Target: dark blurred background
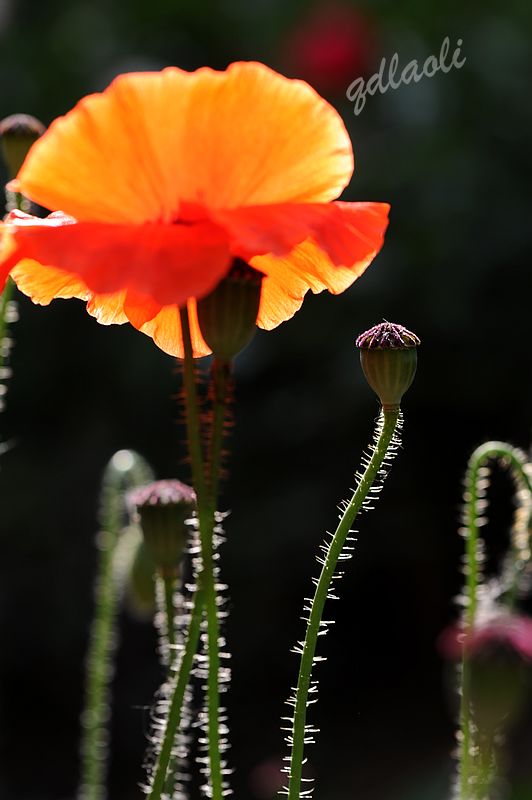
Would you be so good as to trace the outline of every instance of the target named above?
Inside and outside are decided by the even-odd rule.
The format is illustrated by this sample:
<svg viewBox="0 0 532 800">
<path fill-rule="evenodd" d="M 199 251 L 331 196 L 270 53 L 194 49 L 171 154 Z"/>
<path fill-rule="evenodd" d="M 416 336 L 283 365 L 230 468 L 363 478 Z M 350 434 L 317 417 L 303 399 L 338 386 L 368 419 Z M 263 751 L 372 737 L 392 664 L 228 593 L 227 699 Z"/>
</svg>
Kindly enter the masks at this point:
<svg viewBox="0 0 532 800">
<path fill-rule="evenodd" d="M 261 60 L 286 74 L 311 81 L 343 114 L 352 137 L 358 167 L 344 198 L 392 202 L 391 222 L 384 250 L 362 279 L 342 296 L 309 296 L 301 312 L 274 332 L 260 333 L 237 361 L 236 426 L 232 440 L 232 464 L 223 503 L 229 509 L 223 571 L 231 595 L 228 631 L 235 681 L 229 696 L 235 795 L 240 800 L 267 800 L 276 796 L 278 763 L 285 752 L 278 723 L 298 666 L 289 649 L 304 631 L 299 616 L 317 567 L 313 557 L 325 531 L 336 524 L 336 503 L 346 495 L 379 408 L 359 371 L 354 336 L 384 318 L 405 324 L 421 336 L 418 376 L 404 403 L 404 444 L 376 511 L 361 520 L 358 545 L 334 609 L 336 624 L 320 650 L 330 660 L 319 668 L 320 698 L 311 715 L 322 731 L 309 755 L 322 800 L 445 800 L 449 793 L 455 714 L 451 698 L 452 671 L 437 654 L 436 638 L 454 617 L 453 598 L 460 588 L 458 527 L 462 476 L 470 450 L 487 438 L 501 438 L 527 448 L 530 430 L 530 300 L 532 135 L 532 6 L 527 2 L 337 2 L 290 0 L 152 0 L 145 2 L 0 0 L 0 118 L 15 112 L 33 113 L 47 124 L 88 92 L 103 89 L 118 72 L 175 65 L 191 70 L 205 64 L 220 68 L 238 59 Z M 99 483 L 107 460 L 117 448 L 136 448 L 152 463 L 158 477 L 187 477 L 176 400 L 180 380 L 172 359 L 130 327 L 101 328 L 77 301 L 57 301 L 46 310 L 20 297 L 6 411 L 0 417 L 1 438 L 12 443 L 0 466 L 1 585 L 0 798 L 8 800 L 65 800 L 75 795 L 84 656 L 92 604 Z M 148 708 L 159 679 L 152 627 L 122 614 L 112 741 L 111 800 L 139 799 Z M 453 49 L 461 37 L 464 67 L 369 99 L 358 118 L 344 94 L 355 77 L 376 73 L 382 57 L 398 52 L 400 65 L 438 53 L 446 35 Z M 516 800 L 532 798 L 531 729 L 524 723 L 509 762 Z M 501 477 L 493 487 L 497 502 L 487 534 L 501 550 L 511 515 L 508 483 Z"/>
</svg>

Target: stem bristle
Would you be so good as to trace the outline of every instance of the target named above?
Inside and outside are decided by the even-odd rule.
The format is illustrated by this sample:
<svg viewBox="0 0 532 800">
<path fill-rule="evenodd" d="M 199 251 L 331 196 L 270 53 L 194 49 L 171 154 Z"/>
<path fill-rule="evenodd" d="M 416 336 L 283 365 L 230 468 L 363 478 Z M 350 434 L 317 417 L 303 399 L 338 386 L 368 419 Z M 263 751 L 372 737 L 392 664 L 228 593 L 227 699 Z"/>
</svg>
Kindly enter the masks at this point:
<svg viewBox="0 0 532 800">
<path fill-rule="evenodd" d="M 312 678 L 313 667 L 327 658 L 315 653 L 316 644 L 320 636 L 325 636 L 334 620 L 322 620 L 322 614 L 325 603 L 328 599 L 339 599 L 332 589 L 333 581 L 338 581 L 344 574 L 337 566 L 352 558 L 356 532 L 352 527 L 353 521 L 361 510 L 370 510 L 380 494 L 380 490 L 400 446 L 400 433 L 402 426 L 402 418 L 399 411 L 382 413 L 377 422 L 373 442 L 369 447 L 369 453 L 364 453 L 365 472 L 355 472 L 356 486 L 350 501 L 342 501 L 339 505 L 340 521 L 335 533 L 327 532 L 319 550 L 323 555 L 317 555 L 316 560 L 322 566 L 320 577 L 311 579 L 316 589 L 313 599 L 305 598 L 304 612 L 309 615 L 302 618 L 307 624 L 305 640 L 297 642 L 292 651 L 301 656 L 301 662 L 298 685 L 285 703 L 294 710 L 294 715 L 282 719 L 291 723 L 290 728 L 282 727 L 287 733 L 285 740 L 290 750 L 283 771 L 288 777 L 290 783 L 279 792 L 293 800 L 303 800 L 312 796 L 314 779 L 302 775 L 303 766 L 307 763 L 304 757 L 304 747 L 315 742 L 315 735 L 319 730 L 306 722 L 306 709 L 317 701 L 318 682 Z M 310 784 L 309 788 L 301 788 L 301 784 Z"/>
</svg>

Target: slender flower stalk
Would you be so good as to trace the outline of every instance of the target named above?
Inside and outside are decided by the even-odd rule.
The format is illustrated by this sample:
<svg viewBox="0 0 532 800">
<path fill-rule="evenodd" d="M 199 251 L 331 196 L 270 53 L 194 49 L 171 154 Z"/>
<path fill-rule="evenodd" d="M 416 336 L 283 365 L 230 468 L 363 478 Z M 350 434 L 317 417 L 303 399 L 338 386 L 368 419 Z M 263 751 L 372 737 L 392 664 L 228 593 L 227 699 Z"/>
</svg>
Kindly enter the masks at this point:
<svg viewBox="0 0 532 800">
<path fill-rule="evenodd" d="M 166 680 L 161 688 L 159 701 L 155 711 L 155 731 L 159 730 L 158 719 L 165 719 L 168 700 L 172 695 L 175 679 L 175 670 L 179 665 L 186 630 L 190 620 L 190 614 L 184 611 L 186 607 L 183 596 L 181 576 L 164 574 L 157 576 L 156 597 L 158 612 L 157 616 L 160 639 L 159 646 L 162 662 L 166 670 Z M 188 776 L 187 772 L 188 734 L 191 722 L 191 710 L 192 690 L 188 684 L 183 698 L 180 721 L 172 746 L 171 756 L 166 773 L 163 790 L 163 796 L 176 800 L 189 796 L 186 787 Z"/>
<path fill-rule="evenodd" d="M 214 357 L 212 365 L 212 423 L 209 447 L 209 471 L 208 475 L 209 487 L 212 502 L 216 507 L 222 467 L 223 443 L 227 409 L 227 397 L 229 389 L 229 383 L 231 372 L 231 365 L 228 361 Z"/>
<path fill-rule="evenodd" d="M 400 409 L 384 411 L 379 421 L 376 441 L 371 458 L 359 481 L 357 488 L 342 515 L 338 526 L 327 548 L 323 562 L 322 568 L 310 609 L 304 642 L 300 644 L 301 661 L 294 703 L 294 713 L 291 733 L 288 740 L 291 745 L 288 794 L 289 800 L 298 800 L 306 794 L 301 791 L 305 744 L 310 743 L 313 730 L 306 725 L 306 715 L 311 687 L 311 678 L 318 637 L 326 629 L 322 617 L 326 601 L 330 594 L 332 581 L 335 576 L 338 563 L 341 558 L 355 518 L 363 506 L 376 479 L 384 477 L 386 473 L 382 468 L 386 455 L 390 456 L 398 445 L 398 439 L 394 437 L 400 418 Z"/>
<path fill-rule="evenodd" d="M 124 526 L 125 505 L 124 500 L 125 491 L 150 479 L 152 471 L 141 457 L 130 451 L 120 451 L 113 456 L 104 474 L 102 494 L 101 527 L 98 542 L 100 554 L 95 591 L 95 612 L 92 624 L 87 662 L 86 697 L 82 721 L 83 725 L 81 778 L 78 796 L 81 800 L 103 800 L 106 796 L 105 782 L 107 762 L 108 738 L 107 724 L 109 715 L 109 688 L 114 669 L 113 658 L 116 644 L 115 627 L 117 600 L 125 574 L 124 568 L 119 569 L 115 554 L 120 534 Z M 125 562 L 121 558 L 122 568 Z"/>
<path fill-rule="evenodd" d="M 13 298 L 15 291 L 15 284 L 10 277 L 7 279 L 3 292 L 0 293 L 0 413 L 4 407 L 5 398 L 7 391 L 7 381 L 11 374 L 11 370 L 9 366 L 9 359 L 13 342 L 9 329 L 11 324 L 16 321 L 18 317 L 17 306 L 16 302 Z M 8 449 L 9 445 L 4 443 L 0 439 L 0 454 Z"/>
<path fill-rule="evenodd" d="M 8 335 L 8 328 L 11 320 L 13 308 L 12 301 L 15 285 L 11 279 L 7 280 L 4 290 L 0 295 L 0 410 L 2 407 L 2 402 L 5 391 L 5 380 L 9 375 L 9 371 L 6 364 L 9 353 L 11 341 Z"/>
<path fill-rule="evenodd" d="M 201 442 L 201 432 L 195 380 L 193 355 L 188 312 L 186 308 L 181 310 L 181 321 L 184 350 L 184 379 L 188 446 L 191 463 L 193 482 L 196 494 L 202 565 L 182 657 L 177 669 L 177 680 L 171 701 L 162 744 L 154 771 L 149 800 L 159 800 L 164 787 L 166 773 L 170 761 L 173 743 L 182 718 L 183 702 L 200 636 L 202 615 L 204 608 L 207 619 L 208 665 L 207 693 L 208 725 L 208 740 L 211 789 L 213 800 L 221 800 L 223 793 L 222 761 L 220 749 L 219 676 L 219 630 L 213 554 L 213 536 L 215 524 L 216 501 L 221 445 L 218 440 L 223 436 L 224 411 L 215 403 L 211 444 L 211 468 L 210 479 L 206 478 Z"/>
<path fill-rule="evenodd" d="M 174 576 L 164 575 L 161 579 L 163 586 L 164 602 L 164 606 L 166 622 L 166 635 L 169 649 L 168 662 L 170 667 L 176 656 L 175 648 L 176 646 L 176 633 L 174 620 L 175 616 L 175 610 L 174 597 L 177 587 L 177 581 Z"/>
<path fill-rule="evenodd" d="M 181 613 L 176 620 L 177 604 L 182 607 L 184 602 L 181 590 L 181 579 L 175 575 L 164 573 L 156 576 L 155 596 L 157 611 L 156 617 L 159 636 L 159 651 L 162 664 L 166 671 L 166 679 L 160 691 L 160 698 L 154 712 L 155 721 L 159 718 L 165 719 L 167 703 L 174 687 L 174 670 L 178 663 L 183 644 L 184 634 L 190 618 L 188 614 L 184 618 Z M 177 790 L 183 788 L 187 777 L 185 770 L 186 760 L 180 755 L 187 752 L 187 730 L 190 724 L 190 692 L 185 691 L 179 727 L 174 739 L 171 756 L 165 778 L 163 794 L 173 798 Z M 155 730 L 159 727 L 156 721 Z M 180 793 L 175 797 L 181 797 Z"/>
<path fill-rule="evenodd" d="M 156 763 L 149 793 L 149 800 L 160 800 L 166 781 L 167 772 L 171 759 L 174 741 L 182 719 L 184 701 L 192 667 L 199 643 L 202 619 L 205 602 L 205 592 L 200 584 L 195 594 L 185 641 L 177 672 L 176 682 L 170 702 L 163 739 Z"/>
<path fill-rule="evenodd" d="M 312 789 L 302 789 L 305 759 L 305 745 L 312 743 L 315 729 L 307 725 L 307 709 L 311 701 L 308 696 L 317 689 L 312 684 L 312 669 L 317 660 L 316 651 L 318 637 L 327 631 L 328 623 L 322 619 L 326 600 L 332 596 L 332 582 L 341 575 L 336 570 L 339 562 L 350 557 L 348 544 L 354 520 L 361 509 L 378 496 L 380 487 L 374 485 L 386 477 L 387 463 L 394 457 L 400 442 L 398 433 L 402 423 L 400 404 L 403 395 L 412 382 L 416 368 L 416 349 L 419 339 L 401 326 L 384 322 L 357 338 L 363 370 L 369 384 L 378 394 L 382 408 L 374 438 L 371 457 L 365 459 L 364 473 L 357 473 L 358 485 L 349 502 L 345 504 L 336 532 L 322 547 L 325 556 L 317 558 L 322 567 L 313 598 L 305 610 L 309 613 L 304 641 L 298 643 L 295 650 L 301 656 L 298 680 L 295 694 L 288 702 L 294 709 L 293 717 L 289 718 L 287 742 L 292 747 L 287 770 L 289 782 L 285 792 L 290 800 L 300 800 L 311 795 Z"/>
<path fill-rule="evenodd" d="M 0 295 L 0 345 L 2 344 L 7 333 L 8 321 L 8 308 L 13 295 L 15 284 L 10 278 L 6 284 L 4 291 Z M 0 370 L 4 369 L 5 357 L 3 347 L 0 347 Z"/>
<path fill-rule="evenodd" d="M 201 432 L 194 372 L 194 366 L 188 309 L 181 310 L 181 321 L 184 349 L 184 379 L 186 402 L 187 433 L 189 453 L 191 460 L 193 481 L 197 497 L 198 518 L 202 567 L 198 582 L 203 589 L 207 622 L 208 660 L 207 698 L 208 720 L 208 742 L 210 773 L 210 781 L 213 800 L 221 800 L 223 793 L 222 764 L 220 748 L 219 697 L 219 629 L 213 555 L 213 535 L 215 524 L 216 503 L 208 486 L 205 473 L 201 445 Z M 219 449 L 213 438 L 212 445 L 214 453 Z M 222 436 L 222 429 L 218 427 L 218 435 Z"/>
<path fill-rule="evenodd" d="M 523 569 L 530 559 L 530 541 L 528 528 L 530 522 L 532 490 L 531 477 L 527 469 L 527 458 L 523 452 L 503 442 L 493 441 L 482 445 L 473 452 L 469 460 L 465 478 L 464 535 L 466 539 L 465 566 L 466 579 L 463 622 L 464 634 L 470 636 L 475 626 L 478 603 L 478 592 L 482 577 L 483 546 L 480 537 L 480 528 L 484 524 L 485 494 L 487 464 L 495 459 L 508 467 L 515 483 L 517 497 L 523 494 L 523 500 L 518 503 L 511 546 L 512 552 L 507 575 L 503 576 L 508 590 L 506 605 L 511 608 L 515 602 Z M 496 766 L 492 741 L 488 743 L 477 741 L 477 732 L 471 718 L 471 666 L 468 651 L 464 647 L 460 672 L 460 714 L 459 795 L 462 800 L 483 797 L 483 793 L 494 777 Z"/>
<path fill-rule="evenodd" d="M 37 119 L 25 114 L 14 114 L 0 121 L 0 151 L 6 166 L 9 177 L 14 178 L 25 158 L 30 147 L 44 132 L 45 128 Z M 10 373 L 6 365 L 12 343 L 8 333 L 9 324 L 17 319 L 16 308 L 13 298 L 16 283 L 8 277 L 2 291 L 2 282 L 0 278 L 0 411 L 3 406 L 3 400 L 6 390 L 5 382 Z M 15 210 L 26 211 L 30 210 L 30 203 L 19 193 L 6 189 L 6 209 L 10 212 Z M 0 453 L 4 449 L 0 441 Z"/>
</svg>

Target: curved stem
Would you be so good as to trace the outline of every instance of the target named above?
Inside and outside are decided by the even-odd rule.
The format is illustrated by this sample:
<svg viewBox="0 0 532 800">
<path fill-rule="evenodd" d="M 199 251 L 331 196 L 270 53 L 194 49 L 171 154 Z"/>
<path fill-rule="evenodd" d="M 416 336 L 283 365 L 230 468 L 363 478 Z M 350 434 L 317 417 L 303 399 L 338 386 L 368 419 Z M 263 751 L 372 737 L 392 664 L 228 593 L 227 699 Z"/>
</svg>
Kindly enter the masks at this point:
<svg viewBox="0 0 532 800">
<path fill-rule="evenodd" d="M 480 446 L 472 453 L 467 466 L 465 481 L 466 488 L 464 516 L 466 543 L 465 563 L 466 579 L 466 602 L 464 616 L 464 626 L 466 634 L 475 624 L 480 576 L 480 552 L 479 533 L 481 522 L 480 502 L 484 499 L 480 483 L 483 469 L 489 460 L 498 459 L 506 461 L 509 465 L 518 488 L 522 487 L 530 494 L 532 490 L 532 482 L 526 468 L 526 455 L 519 450 L 503 442 L 491 441 Z M 460 758 L 460 797 L 464 800 L 469 800 L 472 780 L 475 772 L 474 753 L 477 749 L 474 742 L 470 714 L 471 674 L 469 660 L 464 649 L 461 667 L 460 731 L 461 735 Z M 514 551 L 514 575 L 510 589 L 510 605 L 514 602 L 519 580 L 518 568 L 522 559 L 521 550 L 522 544 L 514 539 L 512 543 Z M 527 551 L 526 559 L 529 559 L 530 545 L 528 538 L 525 547 Z"/>
<path fill-rule="evenodd" d="M 322 615 L 336 567 L 355 518 L 363 504 L 382 465 L 397 426 L 400 412 L 396 410 L 383 410 L 382 425 L 371 458 L 350 501 L 346 507 L 331 541 L 324 560 L 312 603 L 302 650 L 300 668 L 295 698 L 295 706 L 292 730 L 292 747 L 289 778 L 288 800 L 299 800 L 301 794 L 302 772 L 306 739 L 306 715 L 312 670 L 318 636 L 323 629 Z"/>
<path fill-rule="evenodd" d="M 116 646 L 115 624 L 118 595 L 130 564 L 128 558 L 118 563 L 115 555 L 124 520 L 124 491 L 152 478 L 151 469 L 141 457 L 131 451 L 115 454 L 104 473 L 101 514 L 101 531 L 98 538 L 100 554 L 95 590 L 95 607 L 87 657 L 86 692 L 83 720 L 81 777 L 78 795 L 83 800 L 101 800 L 106 797 L 105 782 L 108 747 L 107 743 L 110 696 L 110 683 L 113 671 L 113 658 Z"/>
</svg>

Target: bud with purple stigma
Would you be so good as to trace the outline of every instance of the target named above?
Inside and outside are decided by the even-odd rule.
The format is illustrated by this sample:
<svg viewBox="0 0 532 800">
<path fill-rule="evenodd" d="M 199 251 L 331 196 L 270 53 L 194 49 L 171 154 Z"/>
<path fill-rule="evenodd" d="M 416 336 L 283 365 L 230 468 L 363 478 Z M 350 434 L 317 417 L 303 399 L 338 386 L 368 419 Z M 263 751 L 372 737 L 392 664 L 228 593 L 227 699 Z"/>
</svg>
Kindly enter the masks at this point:
<svg viewBox="0 0 532 800">
<path fill-rule="evenodd" d="M 191 518 L 196 508 L 196 495 L 192 488 L 176 480 L 161 480 L 133 490 L 128 495 L 128 501 L 137 516 L 143 535 L 147 553 L 152 558 L 158 572 L 164 578 L 172 578 L 178 575 L 188 535 L 187 521 Z"/>
<path fill-rule="evenodd" d="M 0 139 L 3 155 L 9 174 L 9 178 L 14 178 L 19 171 L 31 146 L 45 131 L 45 126 L 35 117 L 25 114 L 14 114 L 0 121 Z"/>
<path fill-rule="evenodd" d="M 254 269 L 241 259 L 235 257 L 229 272 L 210 293 L 196 302 L 199 325 L 204 338 L 216 358 L 229 362 L 247 345 L 255 333 L 261 293 L 263 274 Z"/>
<path fill-rule="evenodd" d="M 419 338 L 413 333 L 400 325 L 384 321 L 363 333 L 356 339 L 356 344 L 360 351 L 360 360 L 366 379 L 378 396 L 384 411 L 398 410 L 403 396 L 413 381 L 417 364 L 417 347 L 420 343 Z"/>
</svg>

